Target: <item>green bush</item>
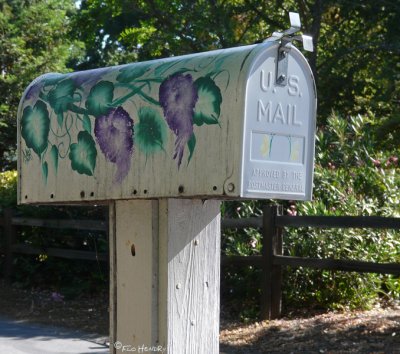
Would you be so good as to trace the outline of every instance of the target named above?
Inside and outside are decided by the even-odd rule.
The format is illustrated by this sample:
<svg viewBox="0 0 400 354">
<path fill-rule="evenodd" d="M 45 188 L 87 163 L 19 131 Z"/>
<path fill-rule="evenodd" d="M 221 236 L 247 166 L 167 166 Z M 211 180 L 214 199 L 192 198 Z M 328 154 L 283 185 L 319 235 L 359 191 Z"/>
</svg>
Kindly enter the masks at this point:
<svg viewBox="0 0 400 354">
<path fill-rule="evenodd" d="M 345 119 L 333 113 L 326 126 L 318 130 L 316 151 L 314 201 L 291 204 L 288 212 L 303 215 L 374 215 L 398 217 L 400 201 L 400 176 L 398 172 L 398 151 L 376 151 L 377 142 L 373 133 L 374 118 L 358 116 Z M 353 273 L 298 269 L 290 269 L 285 272 L 284 303 L 288 306 L 295 306 L 310 304 L 325 308 L 368 308 L 382 298 L 388 301 L 398 300 L 400 296 L 399 279 L 393 276 L 372 274 Z M 350 259 L 384 263 L 400 262 L 400 233 L 394 230 L 354 229 L 288 229 L 286 232 L 284 253 L 288 255 L 321 258 Z"/>
<path fill-rule="evenodd" d="M 11 207 L 15 207 L 17 200 L 17 171 L 13 170 L 13 171 L 0 172 L 0 213 L 4 208 Z"/>
<path fill-rule="evenodd" d="M 398 162 L 399 150 L 383 151 L 376 148 L 380 145 L 374 134 L 376 121 L 375 117 L 357 116 L 345 119 L 333 113 L 327 121 L 327 125 L 319 128 L 317 134 L 313 202 L 278 202 L 283 205 L 288 214 L 307 215 L 363 215 L 400 216 L 400 178 Z M 364 273 L 351 273 L 316 270 L 301 268 L 284 268 L 283 285 L 283 305 L 285 310 L 312 307 L 323 309 L 368 308 L 382 300 L 389 302 L 398 300 L 400 296 L 400 281 L 398 277 Z M 303 228 L 299 229 L 287 228 L 284 234 L 284 254 L 293 256 L 319 258 L 350 259 L 385 263 L 400 262 L 400 233 L 393 230 L 353 229 L 331 229 Z M 253 318 L 259 308 L 260 293 L 259 289 L 261 272 L 253 267 L 227 267 L 222 275 L 222 286 L 223 306 L 243 319 Z M 228 230 L 222 234 L 222 245 L 223 255 L 246 255 L 261 254 L 261 235 L 255 229 L 247 229 L 240 232 Z M 225 202 L 222 210 L 226 217 L 244 217 L 261 215 L 262 205 L 271 202 L 252 201 L 248 202 Z"/>
</svg>

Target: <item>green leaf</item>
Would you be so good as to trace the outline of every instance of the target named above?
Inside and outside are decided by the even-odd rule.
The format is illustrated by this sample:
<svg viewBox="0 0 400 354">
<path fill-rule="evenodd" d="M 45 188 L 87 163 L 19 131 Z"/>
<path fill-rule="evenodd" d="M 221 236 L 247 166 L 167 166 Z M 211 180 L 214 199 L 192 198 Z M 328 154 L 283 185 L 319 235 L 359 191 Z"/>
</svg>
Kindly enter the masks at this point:
<svg viewBox="0 0 400 354">
<path fill-rule="evenodd" d="M 92 88 L 86 101 L 86 107 L 89 113 L 90 114 L 96 117 L 106 114 L 111 107 L 111 105 L 113 98 L 114 84 L 108 81 L 100 81 L 94 86 Z"/>
<path fill-rule="evenodd" d="M 78 135 L 78 142 L 70 145 L 70 149 L 69 158 L 71 161 L 71 168 L 81 174 L 85 174 L 91 176 L 93 175 L 95 169 L 97 153 L 95 143 L 91 135 L 86 131 L 81 131 Z"/>
<path fill-rule="evenodd" d="M 195 81 L 194 84 L 197 89 L 198 93 L 198 100 L 195 107 L 195 111 L 193 119 L 194 124 L 200 126 L 203 124 L 219 124 L 218 120 L 220 115 L 220 106 L 222 101 L 222 97 L 220 89 L 210 77 L 201 77 Z"/>
<path fill-rule="evenodd" d="M 24 109 L 23 114 L 21 120 L 21 135 L 25 142 L 28 147 L 33 149 L 34 152 L 40 157 L 47 147 L 48 143 L 48 138 L 50 127 L 50 122 L 49 115 L 46 104 L 40 100 L 36 102 L 35 107 L 28 106 Z"/>
<path fill-rule="evenodd" d="M 58 163 L 59 153 L 58 148 L 54 145 L 53 145 L 50 151 L 50 154 L 52 165 L 55 171 L 55 174 L 57 174 L 58 170 Z"/>
<path fill-rule="evenodd" d="M 83 129 L 89 133 L 90 135 L 91 133 L 91 121 L 88 115 L 86 113 L 83 117 L 82 123 L 83 127 Z"/>
<path fill-rule="evenodd" d="M 67 111 L 70 104 L 80 99 L 76 97 L 74 99 L 75 86 L 74 81 L 70 79 L 65 79 L 59 82 L 58 82 L 56 86 L 49 92 L 48 97 L 48 101 L 50 105 L 53 109 L 57 116 L 57 120 L 60 127 L 62 126 L 63 122 L 63 113 Z"/>
<path fill-rule="evenodd" d="M 188 161 L 188 165 L 192 157 L 196 144 L 196 138 L 194 132 L 188 142 L 189 154 Z"/>
<path fill-rule="evenodd" d="M 47 184 L 48 172 L 48 164 L 46 161 L 42 163 L 42 173 L 43 179 L 45 184 Z"/>
<path fill-rule="evenodd" d="M 166 139 L 166 127 L 165 122 L 157 111 L 151 108 L 147 107 L 143 107 L 139 112 L 139 122 L 136 126 L 136 142 L 139 148 L 146 153 L 153 153 L 160 150 L 164 150 L 164 146 Z"/>
<path fill-rule="evenodd" d="M 138 63 L 134 63 L 121 67 L 120 72 L 117 77 L 116 80 L 122 83 L 130 83 L 144 75 L 149 69 L 150 68 L 150 64 Z"/>
</svg>

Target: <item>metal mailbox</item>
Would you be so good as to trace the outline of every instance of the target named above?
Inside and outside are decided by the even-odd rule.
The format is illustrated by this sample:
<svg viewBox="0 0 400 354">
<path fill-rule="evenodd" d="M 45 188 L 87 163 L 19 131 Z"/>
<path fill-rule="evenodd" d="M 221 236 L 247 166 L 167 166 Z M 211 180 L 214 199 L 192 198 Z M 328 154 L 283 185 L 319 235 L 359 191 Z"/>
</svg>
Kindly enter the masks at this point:
<svg viewBox="0 0 400 354">
<path fill-rule="evenodd" d="M 24 203 L 66 203 L 138 198 L 196 197 L 201 198 L 273 198 L 303 200 L 311 198 L 312 190 L 316 109 L 316 92 L 312 73 L 305 58 L 297 48 L 275 36 L 260 44 L 66 74 L 47 74 L 39 77 L 27 88 L 21 100 L 18 115 L 19 185 L 19 202 Z"/>
</svg>

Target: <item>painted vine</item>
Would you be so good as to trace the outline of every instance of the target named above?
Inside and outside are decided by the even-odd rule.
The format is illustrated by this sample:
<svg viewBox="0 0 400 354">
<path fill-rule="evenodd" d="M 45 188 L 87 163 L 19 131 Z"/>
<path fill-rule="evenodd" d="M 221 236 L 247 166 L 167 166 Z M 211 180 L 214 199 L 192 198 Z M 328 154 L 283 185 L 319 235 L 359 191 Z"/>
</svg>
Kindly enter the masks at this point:
<svg viewBox="0 0 400 354">
<path fill-rule="evenodd" d="M 165 61 L 156 66 L 153 62 L 129 64 L 119 67 L 116 78 L 115 73 L 116 68 L 108 68 L 64 75 L 53 74 L 46 76 L 30 86 L 24 100 L 32 103 L 23 108 L 21 120 L 21 135 L 27 147 L 23 152 L 23 159 L 27 164 L 32 158 L 32 151 L 39 157 L 45 182 L 48 176 L 50 165 L 57 176 L 59 160 L 69 159 L 71 169 L 80 174 L 94 176 L 98 154 L 102 153 L 107 161 L 116 165 L 114 183 L 121 183 L 129 172 L 136 147 L 146 154 L 146 156 L 165 150 L 168 127 L 175 137 L 175 147 L 172 155 L 180 169 L 185 150 L 188 149 L 188 165 L 193 155 L 196 144 L 194 126 L 219 125 L 220 111 L 222 100 L 221 90 L 215 82 L 217 76 L 224 72 L 228 84 L 230 73 L 221 68 L 225 56 L 210 58 L 210 62 L 204 67 L 197 66 L 189 67 L 190 58 L 177 61 Z M 131 115 L 125 107 L 128 102 L 137 109 Z M 138 105 L 138 99 L 144 104 Z"/>
</svg>

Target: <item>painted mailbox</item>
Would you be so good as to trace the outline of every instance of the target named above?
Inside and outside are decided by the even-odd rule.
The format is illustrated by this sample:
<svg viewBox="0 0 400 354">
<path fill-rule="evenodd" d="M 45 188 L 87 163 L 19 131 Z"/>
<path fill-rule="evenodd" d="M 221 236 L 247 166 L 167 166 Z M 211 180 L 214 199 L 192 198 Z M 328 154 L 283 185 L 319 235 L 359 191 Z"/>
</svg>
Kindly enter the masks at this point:
<svg viewBox="0 0 400 354">
<path fill-rule="evenodd" d="M 253 198 L 310 199 L 312 191 L 316 98 L 313 75 L 303 55 L 293 45 L 282 54 L 280 43 L 271 40 L 260 44 L 171 58 L 66 74 L 46 74 L 36 79 L 26 90 L 21 101 L 18 114 L 19 173 L 22 177 L 19 187 L 19 202 L 24 203 L 88 202 L 117 199 L 181 197 L 218 198 Z M 282 70 L 281 56 L 285 56 Z"/>
</svg>

